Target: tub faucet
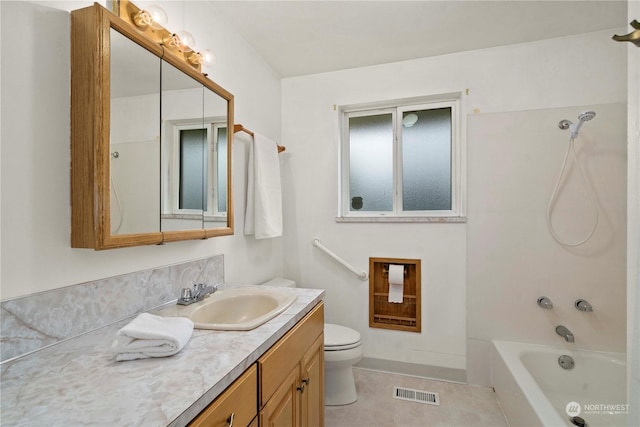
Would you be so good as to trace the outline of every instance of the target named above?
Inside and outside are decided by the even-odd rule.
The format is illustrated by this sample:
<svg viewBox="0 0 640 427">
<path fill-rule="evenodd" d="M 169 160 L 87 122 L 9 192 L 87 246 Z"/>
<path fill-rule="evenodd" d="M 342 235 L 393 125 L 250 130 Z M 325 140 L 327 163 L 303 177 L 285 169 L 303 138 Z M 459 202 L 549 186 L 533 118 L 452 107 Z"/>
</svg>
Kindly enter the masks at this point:
<svg viewBox="0 0 640 427">
<path fill-rule="evenodd" d="M 201 301 L 205 298 L 209 296 L 217 291 L 217 286 L 208 286 L 204 284 L 200 283 L 201 284 L 194 284 L 193 289 L 187 288 L 182 288 L 180 297 L 177 301 L 177 304 L 182 305 L 189 305 L 193 303 Z"/>
<path fill-rule="evenodd" d="M 564 326 L 560 325 L 556 327 L 556 332 L 559 336 L 563 337 L 566 341 L 570 343 L 574 343 L 575 341 L 574 335 Z"/>
</svg>

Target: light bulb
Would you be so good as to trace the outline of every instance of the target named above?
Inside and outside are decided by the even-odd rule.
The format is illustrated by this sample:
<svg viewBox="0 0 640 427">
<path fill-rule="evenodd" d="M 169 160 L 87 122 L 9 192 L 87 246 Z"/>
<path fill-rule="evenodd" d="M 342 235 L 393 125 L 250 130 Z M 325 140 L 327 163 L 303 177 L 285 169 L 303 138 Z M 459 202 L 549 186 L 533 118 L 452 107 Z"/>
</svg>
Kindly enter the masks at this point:
<svg viewBox="0 0 640 427">
<path fill-rule="evenodd" d="M 168 21 L 168 17 L 165 11 L 159 6 L 155 5 L 150 5 L 145 11 L 151 15 L 152 21 L 149 25 L 154 29 L 157 30 L 161 29 L 167 25 Z"/>
<path fill-rule="evenodd" d="M 194 50 L 195 44 L 195 40 L 193 36 L 190 32 L 185 31 L 181 31 L 174 34 L 179 38 L 180 42 L 177 46 L 178 50 L 182 52 L 190 52 Z"/>
<path fill-rule="evenodd" d="M 140 27 L 144 27 L 149 26 L 153 29 L 158 30 L 163 28 L 167 24 L 168 20 L 167 15 L 163 9 L 158 6 L 153 5 L 145 9 L 139 10 L 136 14 L 133 19 L 136 26 Z"/>
<path fill-rule="evenodd" d="M 216 59 L 214 53 L 209 49 L 207 49 L 202 52 L 194 52 L 190 54 L 187 58 L 190 63 L 194 65 L 203 65 L 203 64 L 208 66 L 213 65 Z"/>
<path fill-rule="evenodd" d="M 214 53 L 211 49 L 205 49 L 205 50 L 201 52 L 202 60 L 205 65 L 209 66 L 213 65 L 216 61 L 216 57 Z"/>
</svg>

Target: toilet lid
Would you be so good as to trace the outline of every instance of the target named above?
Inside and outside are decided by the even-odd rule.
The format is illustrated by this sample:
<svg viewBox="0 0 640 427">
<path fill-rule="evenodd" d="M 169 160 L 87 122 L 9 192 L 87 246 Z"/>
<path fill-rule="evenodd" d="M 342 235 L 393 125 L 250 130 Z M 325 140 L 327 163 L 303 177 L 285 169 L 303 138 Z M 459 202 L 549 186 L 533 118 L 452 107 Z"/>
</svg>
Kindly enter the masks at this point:
<svg viewBox="0 0 640 427">
<path fill-rule="evenodd" d="M 360 333 L 350 328 L 339 325 L 326 323 L 324 326 L 324 346 L 325 350 L 340 350 L 349 349 L 360 345 L 360 340 L 361 338 Z"/>
</svg>

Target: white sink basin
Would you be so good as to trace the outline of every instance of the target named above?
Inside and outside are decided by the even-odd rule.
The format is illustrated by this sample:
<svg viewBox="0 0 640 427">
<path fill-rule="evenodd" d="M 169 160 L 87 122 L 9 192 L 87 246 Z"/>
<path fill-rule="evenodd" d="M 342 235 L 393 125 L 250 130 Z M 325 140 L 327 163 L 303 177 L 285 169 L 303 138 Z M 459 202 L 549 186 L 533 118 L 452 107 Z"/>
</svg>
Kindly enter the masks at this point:
<svg viewBox="0 0 640 427">
<path fill-rule="evenodd" d="M 159 315 L 187 317 L 193 321 L 196 329 L 228 330 L 251 330 L 270 320 L 285 310 L 298 298 L 288 290 L 277 288 L 267 288 L 245 287 L 218 291 L 202 301 L 185 307 L 175 306 L 162 311 Z"/>
</svg>

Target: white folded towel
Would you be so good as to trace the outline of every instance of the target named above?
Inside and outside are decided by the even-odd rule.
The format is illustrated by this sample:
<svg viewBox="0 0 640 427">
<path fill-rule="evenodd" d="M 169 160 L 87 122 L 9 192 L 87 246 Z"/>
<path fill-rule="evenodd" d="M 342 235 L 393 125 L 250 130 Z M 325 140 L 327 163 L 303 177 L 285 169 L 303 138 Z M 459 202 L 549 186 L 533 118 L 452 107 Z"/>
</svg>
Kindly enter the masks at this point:
<svg viewBox="0 0 640 427">
<path fill-rule="evenodd" d="M 283 227 L 282 212 L 282 195 L 279 157 L 276 143 L 261 135 L 255 133 L 249 151 L 249 157 L 247 187 L 247 198 L 245 218 L 245 235 L 255 235 L 255 239 L 261 239 L 282 236 Z"/>
<path fill-rule="evenodd" d="M 117 332 L 116 338 L 112 344 L 112 351 L 116 353 L 116 361 L 122 361 L 156 357 L 164 357 L 176 354 L 184 347 L 189 340 L 193 332 L 194 324 L 190 319 L 179 317 L 162 317 L 146 313 L 141 313 L 132 321 Z"/>
</svg>

